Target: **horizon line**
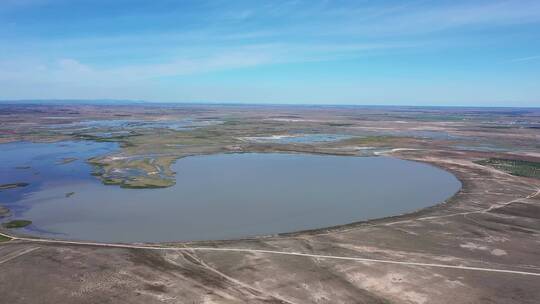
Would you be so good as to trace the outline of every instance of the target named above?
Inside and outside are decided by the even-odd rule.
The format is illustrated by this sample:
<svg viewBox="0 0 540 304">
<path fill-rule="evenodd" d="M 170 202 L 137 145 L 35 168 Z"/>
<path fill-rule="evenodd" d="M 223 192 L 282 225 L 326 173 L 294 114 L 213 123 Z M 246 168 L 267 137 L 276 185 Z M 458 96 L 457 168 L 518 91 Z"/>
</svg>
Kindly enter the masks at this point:
<svg viewBox="0 0 540 304">
<path fill-rule="evenodd" d="M 307 103 L 279 102 L 275 103 L 269 102 L 243 102 L 221 101 L 158 101 L 148 100 L 126 99 L 77 99 L 63 98 L 61 99 L 0 99 L 0 104 L 18 103 L 23 104 L 36 104 L 34 103 L 49 104 L 60 103 L 67 104 L 102 103 L 101 105 L 128 104 L 172 105 L 219 105 L 242 106 L 305 106 L 342 107 L 401 107 L 424 108 L 500 108 L 535 109 L 540 109 L 540 106 L 510 106 L 499 105 L 495 106 L 477 105 L 424 105 L 402 104 L 377 104 L 361 103 L 355 104 Z M 107 104 L 108 102 L 112 104 Z"/>
</svg>

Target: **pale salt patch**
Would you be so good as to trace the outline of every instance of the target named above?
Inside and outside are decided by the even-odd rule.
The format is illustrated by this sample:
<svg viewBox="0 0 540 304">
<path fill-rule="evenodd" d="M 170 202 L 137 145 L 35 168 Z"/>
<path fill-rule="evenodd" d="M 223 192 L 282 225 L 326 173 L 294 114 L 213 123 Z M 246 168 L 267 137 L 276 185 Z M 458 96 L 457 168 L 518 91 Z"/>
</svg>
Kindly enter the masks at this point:
<svg viewBox="0 0 540 304">
<path fill-rule="evenodd" d="M 499 249 L 493 249 L 491 252 L 492 255 L 498 256 L 507 255 L 507 252 L 505 250 Z"/>
<path fill-rule="evenodd" d="M 460 247 L 463 248 L 471 250 L 487 250 L 489 249 L 485 246 L 484 246 L 470 242 L 468 242 L 464 244 L 460 244 Z"/>
</svg>

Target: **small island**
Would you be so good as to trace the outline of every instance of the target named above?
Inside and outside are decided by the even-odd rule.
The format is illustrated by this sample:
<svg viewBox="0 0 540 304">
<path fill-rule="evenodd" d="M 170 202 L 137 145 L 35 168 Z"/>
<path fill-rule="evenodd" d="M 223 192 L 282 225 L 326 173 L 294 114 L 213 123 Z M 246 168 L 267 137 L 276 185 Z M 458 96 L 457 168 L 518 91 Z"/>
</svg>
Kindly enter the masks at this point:
<svg viewBox="0 0 540 304">
<path fill-rule="evenodd" d="M 60 161 L 57 163 L 61 165 L 66 164 L 73 162 L 77 160 L 77 158 L 71 157 L 66 157 L 68 158 L 64 158 Z"/>
<path fill-rule="evenodd" d="M 20 182 L 18 183 L 12 183 L 4 184 L 0 184 L 0 191 L 5 190 L 22 187 L 25 187 L 29 185 L 28 183 Z"/>
<path fill-rule="evenodd" d="M 13 220 L 2 224 L 3 227 L 6 228 L 10 229 L 13 228 L 22 228 L 32 224 L 32 221 L 28 220 Z"/>
<path fill-rule="evenodd" d="M 9 209 L 5 207 L 0 205 L 0 218 L 3 217 L 8 216 L 10 214 L 10 210 Z"/>
</svg>

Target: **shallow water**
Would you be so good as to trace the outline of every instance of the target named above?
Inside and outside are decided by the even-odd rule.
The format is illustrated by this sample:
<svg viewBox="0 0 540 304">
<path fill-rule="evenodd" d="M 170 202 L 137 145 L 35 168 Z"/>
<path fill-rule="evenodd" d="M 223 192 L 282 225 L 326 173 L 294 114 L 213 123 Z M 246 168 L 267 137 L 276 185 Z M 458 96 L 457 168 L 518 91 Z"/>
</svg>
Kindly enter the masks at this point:
<svg viewBox="0 0 540 304">
<path fill-rule="evenodd" d="M 48 125 L 46 128 L 58 131 L 75 132 L 90 132 L 94 130 L 108 130 L 111 132 L 105 132 L 104 131 L 104 137 L 109 137 L 105 133 L 129 133 L 131 131 L 146 129 L 167 129 L 179 131 L 182 130 L 191 130 L 195 128 L 209 126 L 223 123 L 222 121 L 214 120 L 197 120 L 186 118 L 187 119 L 173 120 L 134 120 L 124 119 L 102 120 L 89 120 L 63 124 Z"/>
<path fill-rule="evenodd" d="M 0 183 L 19 182 L 31 182 L 29 187 L 0 192 L 0 202 L 15 211 L 13 218 L 31 219 L 34 223 L 22 232 L 68 239 L 123 242 L 227 239 L 319 228 L 409 212 L 441 202 L 456 192 L 460 186 L 459 181 L 450 173 L 425 164 L 384 157 L 350 157 L 268 153 L 225 154 L 189 157 L 180 160 L 172 167 L 177 173 L 175 186 L 164 189 L 123 189 L 116 186 L 105 186 L 90 174 L 90 167 L 82 161 L 88 157 L 114 150 L 116 146 L 110 143 L 68 142 L 64 145 L 56 144 L 11 143 L 2 145 Z M 78 157 L 77 161 L 59 165 L 59 161 L 67 157 Z M 31 169 L 15 169 L 16 166 L 31 166 Z"/>
<path fill-rule="evenodd" d="M 338 141 L 351 138 L 352 137 L 348 135 L 336 134 L 297 134 L 293 135 L 277 135 L 271 136 L 249 137 L 244 137 L 243 139 L 248 141 L 257 142 L 280 143 L 304 143 L 327 142 Z"/>
</svg>

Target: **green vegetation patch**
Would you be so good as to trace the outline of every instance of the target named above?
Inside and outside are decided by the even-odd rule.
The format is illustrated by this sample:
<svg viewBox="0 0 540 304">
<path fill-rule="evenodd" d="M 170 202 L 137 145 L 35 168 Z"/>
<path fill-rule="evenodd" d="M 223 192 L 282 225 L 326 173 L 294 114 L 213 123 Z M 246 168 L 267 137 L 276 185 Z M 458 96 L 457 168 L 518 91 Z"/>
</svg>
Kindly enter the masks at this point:
<svg viewBox="0 0 540 304">
<path fill-rule="evenodd" d="M 11 240 L 10 238 L 2 235 L 0 235 L 0 242 L 3 242 Z"/>
<path fill-rule="evenodd" d="M 131 137 L 138 136 L 138 134 L 120 135 L 108 137 L 103 137 L 87 134 L 78 134 L 77 137 L 82 140 L 86 140 L 100 142 L 120 142 L 122 143 Z"/>
<path fill-rule="evenodd" d="M 27 226 L 31 224 L 32 222 L 33 221 L 25 220 L 13 220 L 2 224 L 3 227 L 8 228 L 22 228 Z"/>
<path fill-rule="evenodd" d="M 476 161 L 475 163 L 482 165 L 491 167 L 508 173 L 513 175 L 533 178 L 540 179 L 540 162 L 536 162 L 520 160 L 497 158 L 490 158 L 484 160 Z"/>
</svg>

